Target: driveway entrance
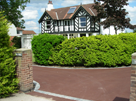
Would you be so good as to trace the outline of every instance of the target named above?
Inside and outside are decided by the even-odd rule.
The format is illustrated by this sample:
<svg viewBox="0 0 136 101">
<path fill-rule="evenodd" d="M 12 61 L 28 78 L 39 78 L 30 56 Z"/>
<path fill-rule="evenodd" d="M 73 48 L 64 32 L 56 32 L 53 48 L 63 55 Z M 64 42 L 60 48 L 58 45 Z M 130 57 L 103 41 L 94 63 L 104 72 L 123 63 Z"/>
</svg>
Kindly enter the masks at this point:
<svg viewBox="0 0 136 101">
<path fill-rule="evenodd" d="M 53 98 L 53 100 L 58 101 L 103 101 L 129 101 L 130 93 L 130 86 L 131 68 L 129 67 L 124 68 L 104 69 L 66 69 L 50 68 L 33 65 L 34 80 L 36 81 L 40 84 L 40 88 L 39 91 L 47 92 L 52 93 L 50 94 L 47 94 L 35 92 L 28 93 L 32 95 L 42 96 L 48 98 Z M 83 99 L 85 100 L 76 100 L 68 98 L 58 96 L 50 95 L 53 94 L 57 94 L 62 95 L 67 97 Z"/>
</svg>

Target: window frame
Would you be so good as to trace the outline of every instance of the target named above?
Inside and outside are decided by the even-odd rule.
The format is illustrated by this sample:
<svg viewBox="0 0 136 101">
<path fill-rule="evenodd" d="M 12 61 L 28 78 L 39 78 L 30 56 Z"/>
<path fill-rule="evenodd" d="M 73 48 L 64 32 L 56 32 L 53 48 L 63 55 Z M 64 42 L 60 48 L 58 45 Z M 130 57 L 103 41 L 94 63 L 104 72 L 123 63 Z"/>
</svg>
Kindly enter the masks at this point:
<svg viewBox="0 0 136 101">
<path fill-rule="evenodd" d="M 81 28 L 85 28 L 87 25 L 86 17 L 79 17 L 79 26 Z M 83 18 L 85 18 L 85 21 L 81 21 L 80 19 Z M 81 23 L 85 23 L 85 26 L 82 26 Z"/>
<path fill-rule="evenodd" d="M 45 30 L 50 30 L 51 29 L 51 21 L 49 20 L 46 20 L 45 23 Z M 49 22 L 50 21 L 50 24 L 47 24 L 47 22 Z M 50 28 L 48 28 L 49 26 Z"/>
</svg>

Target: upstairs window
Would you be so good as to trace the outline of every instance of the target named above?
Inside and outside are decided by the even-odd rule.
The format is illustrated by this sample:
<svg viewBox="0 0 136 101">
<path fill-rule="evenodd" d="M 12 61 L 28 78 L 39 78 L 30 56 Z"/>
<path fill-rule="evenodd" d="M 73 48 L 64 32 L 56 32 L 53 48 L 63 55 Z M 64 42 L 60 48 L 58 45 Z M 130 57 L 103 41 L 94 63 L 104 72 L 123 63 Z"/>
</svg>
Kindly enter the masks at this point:
<svg viewBox="0 0 136 101">
<path fill-rule="evenodd" d="M 86 17 L 80 17 L 79 20 L 79 27 L 86 27 Z"/>
<path fill-rule="evenodd" d="M 45 30 L 50 30 L 51 25 L 51 21 L 45 21 Z"/>
<path fill-rule="evenodd" d="M 68 20 L 67 19 L 64 23 L 65 26 L 70 26 L 70 21 Z"/>
</svg>

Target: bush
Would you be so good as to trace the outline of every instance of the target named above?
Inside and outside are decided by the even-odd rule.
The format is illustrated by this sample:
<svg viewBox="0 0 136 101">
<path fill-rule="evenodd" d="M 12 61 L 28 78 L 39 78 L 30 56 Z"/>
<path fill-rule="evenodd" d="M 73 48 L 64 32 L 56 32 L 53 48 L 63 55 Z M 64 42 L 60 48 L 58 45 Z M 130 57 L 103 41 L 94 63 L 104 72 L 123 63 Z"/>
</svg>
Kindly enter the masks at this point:
<svg viewBox="0 0 136 101">
<path fill-rule="evenodd" d="M 9 42 L 9 37 L 8 32 L 9 24 L 6 24 L 9 22 L 5 19 L 5 15 L 4 17 L 3 15 L 0 11 L 0 98 L 2 98 L 8 96 L 13 93 L 17 92 L 18 90 L 18 81 L 16 77 L 15 69 L 16 65 L 15 64 L 15 60 L 13 60 L 14 54 L 13 56 L 13 52 L 14 48 L 9 46 L 10 40 Z"/>
<path fill-rule="evenodd" d="M 66 40 L 61 44 L 51 50 L 52 54 L 49 58 L 48 62 L 49 62 L 50 65 L 63 65 L 74 66 L 78 65 L 89 66 L 93 67 L 96 66 L 110 67 L 114 66 L 129 65 L 131 64 L 131 54 L 136 51 L 136 33 L 131 33 L 127 34 L 111 35 L 101 35 L 86 37 L 84 37 Z"/>
<path fill-rule="evenodd" d="M 0 11 L 0 48 L 3 47 L 9 47 L 10 42 L 9 41 L 10 38 L 8 34 L 6 33 L 8 33 L 8 29 L 10 24 L 7 25 L 7 20 L 6 20 L 4 15 L 3 17 L 3 15 Z"/>
<path fill-rule="evenodd" d="M 13 61 L 13 49 L 15 48 L 9 47 L 11 48 L 3 47 L 5 48 L 0 48 L 0 98 L 6 97 L 12 95 L 10 94 L 14 93 L 18 91 L 18 83 L 19 83 L 17 78 L 16 77 L 15 66 L 16 68 L 15 61 L 14 59 Z"/>
<path fill-rule="evenodd" d="M 14 47 L 19 48 L 21 48 L 21 37 L 19 37 L 15 36 L 12 41 L 14 43 Z"/>
<path fill-rule="evenodd" d="M 34 55 L 35 59 L 35 62 L 39 64 L 48 65 L 48 60 L 50 55 L 52 54 L 50 50 L 51 49 L 56 46 L 60 44 L 61 42 L 62 44 L 62 42 L 65 38 L 63 36 L 59 35 L 50 35 L 46 33 L 45 34 L 41 34 L 37 36 L 33 36 L 35 37 L 33 38 L 31 44 L 32 42 L 32 48 Z"/>
</svg>

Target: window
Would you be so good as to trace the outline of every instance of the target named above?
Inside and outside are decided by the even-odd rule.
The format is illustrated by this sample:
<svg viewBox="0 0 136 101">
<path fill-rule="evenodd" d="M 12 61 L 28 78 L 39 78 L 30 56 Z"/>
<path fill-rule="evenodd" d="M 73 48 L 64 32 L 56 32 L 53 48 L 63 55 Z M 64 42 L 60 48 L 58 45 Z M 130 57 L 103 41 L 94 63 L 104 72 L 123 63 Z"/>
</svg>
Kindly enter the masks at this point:
<svg viewBox="0 0 136 101">
<path fill-rule="evenodd" d="M 71 7 L 68 12 L 68 14 L 70 14 L 74 13 L 74 12 L 76 8 L 77 7 Z"/>
<path fill-rule="evenodd" d="M 86 17 L 80 17 L 79 20 L 79 27 L 86 27 Z"/>
<path fill-rule="evenodd" d="M 20 31 L 17 30 L 17 34 L 20 34 Z"/>
<path fill-rule="evenodd" d="M 49 21 L 45 21 L 45 30 L 50 30 L 51 24 L 51 22 Z"/>
<path fill-rule="evenodd" d="M 54 24 L 56 26 L 58 26 L 57 21 L 55 21 Z"/>
<path fill-rule="evenodd" d="M 70 26 L 70 21 L 68 20 L 66 20 L 64 25 L 66 26 Z"/>
</svg>

